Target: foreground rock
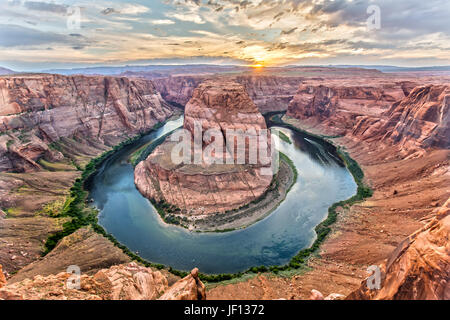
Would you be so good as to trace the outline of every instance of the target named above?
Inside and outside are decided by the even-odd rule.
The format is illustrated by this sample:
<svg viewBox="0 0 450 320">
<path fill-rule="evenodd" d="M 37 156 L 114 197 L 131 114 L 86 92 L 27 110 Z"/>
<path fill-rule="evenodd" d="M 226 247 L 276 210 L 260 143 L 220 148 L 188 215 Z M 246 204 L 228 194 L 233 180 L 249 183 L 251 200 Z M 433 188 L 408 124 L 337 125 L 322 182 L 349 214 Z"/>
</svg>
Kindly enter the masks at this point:
<svg viewBox="0 0 450 320">
<path fill-rule="evenodd" d="M 199 164 L 174 164 L 171 158 L 173 147 L 177 144 L 168 140 L 161 145 L 144 161 L 137 165 L 135 172 L 135 183 L 140 192 L 148 198 L 159 203 L 166 203 L 179 209 L 178 213 L 190 215 L 199 215 L 215 213 L 221 213 L 238 208 L 255 200 L 262 196 L 272 182 L 272 175 L 262 174 L 263 165 L 258 163 L 254 164 L 210 164 L 206 162 L 204 156 Z M 202 83 L 194 92 L 193 97 L 186 106 L 184 126 L 193 136 L 195 129 L 195 123 L 201 123 L 199 130 L 203 133 L 209 129 L 215 129 L 226 144 L 228 130 L 254 130 L 253 136 L 267 128 L 264 119 L 241 85 L 231 82 L 211 82 Z M 234 155 L 226 147 L 206 155 L 224 162 L 228 159 L 236 159 L 237 151 Z M 204 139 L 201 148 L 205 149 L 211 142 Z M 244 147 L 248 158 L 249 143 Z"/>
<path fill-rule="evenodd" d="M 196 268 L 191 271 L 191 273 L 181 280 L 176 283 L 158 299 L 161 300 L 206 300 L 205 286 L 201 281 L 198 276 L 198 271 L 200 271 Z"/>
<path fill-rule="evenodd" d="M 403 241 L 388 258 L 386 263 L 381 266 L 381 277 L 382 281 L 380 290 L 370 290 L 367 286 L 367 281 L 363 282 L 360 289 L 349 295 L 347 299 L 380 300 L 450 300 L 450 198 L 443 207 L 439 209 L 430 223 Z"/>
<path fill-rule="evenodd" d="M 107 239 L 94 231 L 89 227 L 85 227 L 62 239 L 52 251 L 44 257 L 40 258 L 24 267 L 12 276 L 9 280 L 10 283 L 18 282 L 39 275 L 44 277 L 54 274 L 58 274 L 66 271 L 68 266 L 73 265 L 79 266 L 83 272 L 92 275 L 102 269 L 108 268 L 112 266 L 130 262 L 130 258 L 126 255 L 117 247 Z"/>
<path fill-rule="evenodd" d="M 167 278 L 160 272 L 132 263 L 125 265 L 119 265 L 106 269 L 102 269 L 92 276 L 82 275 L 79 290 L 71 285 L 76 285 L 71 274 L 65 272 L 44 277 L 38 276 L 5 286 L 0 291 L 0 299 L 13 300 L 140 300 L 171 299 L 196 300 L 205 298 L 204 284 L 198 279 L 196 271 L 169 287 Z"/>
</svg>

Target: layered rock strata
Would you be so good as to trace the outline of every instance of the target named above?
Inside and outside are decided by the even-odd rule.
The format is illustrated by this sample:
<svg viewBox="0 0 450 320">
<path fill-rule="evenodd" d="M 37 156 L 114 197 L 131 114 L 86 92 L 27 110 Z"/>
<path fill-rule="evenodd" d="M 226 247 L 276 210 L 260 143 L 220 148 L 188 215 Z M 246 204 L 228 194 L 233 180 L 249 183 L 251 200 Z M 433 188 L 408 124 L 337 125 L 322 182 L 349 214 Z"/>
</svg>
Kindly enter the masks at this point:
<svg viewBox="0 0 450 320">
<path fill-rule="evenodd" d="M 450 110 L 450 90 L 448 85 L 429 85 L 412 88 L 414 84 L 409 82 L 401 82 L 389 88 L 377 86 L 370 87 L 346 85 L 346 86 L 302 85 L 289 106 L 287 116 L 299 120 L 301 125 L 309 129 L 314 128 L 350 138 L 356 141 L 381 141 L 383 145 L 401 145 L 403 155 L 413 153 L 419 149 L 434 147 L 448 149 L 450 145 L 450 122 L 449 118 Z"/>
<path fill-rule="evenodd" d="M 221 212 L 236 209 L 257 199 L 266 191 L 272 180 L 272 176 L 263 174 L 261 169 L 265 166 L 259 163 L 250 164 L 219 164 L 208 164 L 203 157 L 201 164 L 174 164 L 171 158 L 173 147 L 177 144 L 168 138 L 165 143 L 161 145 L 144 161 L 137 165 L 135 172 L 135 182 L 137 187 L 144 196 L 157 202 L 165 202 L 180 209 L 182 213 L 192 215 L 200 215 Z M 267 128 L 264 119 L 241 85 L 232 82 L 214 81 L 207 81 L 199 86 L 194 92 L 193 97 L 186 106 L 184 127 L 189 133 L 194 133 L 196 123 L 202 123 L 198 131 L 204 133 L 210 129 L 214 129 L 220 136 L 225 146 L 227 141 L 227 131 L 240 129 L 246 132 L 252 131 L 256 134 Z M 225 147 L 214 152 L 213 158 L 221 159 L 224 163 L 231 158 L 234 163 L 233 153 Z M 202 152 L 212 142 L 205 139 L 200 147 Z M 249 139 L 245 145 L 246 161 L 248 159 Z M 239 153 L 235 148 L 234 157 Z"/>
<path fill-rule="evenodd" d="M 130 260 L 107 239 L 90 230 L 76 232 L 68 245 L 41 259 L 43 245 L 51 234 L 61 231 L 67 218 L 54 218 L 62 209 L 71 187 L 85 166 L 92 159 L 125 140 L 147 131 L 173 114 L 172 106 L 163 100 L 151 81 L 143 79 L 130 79 L 122 77 L 86 76 L 65 76 L 45 74 L 21 74 L 0 77 L 0 208 L 0 262 L 6 275 L 14 275 L 14 282 L 38 274 L 44 275 L 60 273 L 70 264 L 76 264 L 91 272 L 116 264 L 124 263 Z M 89 241 L 89 254 L 84 251 Z"/>
<path fill-rule="evenodd" d="M 33 75 L 5 76 L 0 78 L 0 156 L 0 171 L 35 171 L 41 168 L 37 160 L 42 159 L 52 162 L 61 160 L 64 156 L 57 150 L 52 149 L 49 145 L 64 138 L 73 138 L 86 142 L 83 144 L 97 147 L 95 143 L 106 146 L 113 146 L 129 137 L 148 130 L 157 123 L 166 120 L 172 113 L 172 107 L 162 99 L 151 81 L 140 79 L 131 80 L 127 78 L 48 75 Z"/>
<path fill-rule="evenodd" d="M 300 92 L 289 108 L 290 117 L 282 118 L 300 129 L 327 136 L 344 149 L 362 168 L 365 174 L 365 182 L 375 191 L 371 198 L 340 211 L 332 232 L 320 249 L 320 257 L 310 259 L 307 264 L 312 270 L 288 279 L 261 275 L 248 281 L 212 289 L 208 292 L 208 297 L 214 299 L 308 299 L 313 289 L 321 291 L 324 297 L 337 292 L 355 299 L 448 299 L 448 244 L 449 232 L 443 208 L 437 211 L 439 207 L 448 207 L 450 175 L 450 149 L 444 147 L 448 140 L 441 133 L 449 122 L 441 121 L 448 118 L 446 91 L 448 80 L 437 79 L 431 86 L 425 78 L 415 82 L 391 82 L 398 93 L 404 92 L 403 97 L 390 104 L 375 99 L 369 100 L 362 99 L 360 107 L 352 112 L 347 99 L 336 99 L 336 103 L 324 103 L 333 107 L 328 117 L 321 116 L 320 105 L 316 103 L 317 109 L 298 102 L 303 100 L 312 103 L 314 97 Z M 328 87 L 330 91 L 338 87 L 381 87 L 374 78 L 363 83 L 355 78 L 324 82 L 307 80 L 319 93 L 319 85 Z M 367 268 L 374 265 L 389 266 L 382 284 L 382 290 L 368 291 L 366 286 Z M 316 96 L 318 101 L 327 94 Z"/>
</svg>

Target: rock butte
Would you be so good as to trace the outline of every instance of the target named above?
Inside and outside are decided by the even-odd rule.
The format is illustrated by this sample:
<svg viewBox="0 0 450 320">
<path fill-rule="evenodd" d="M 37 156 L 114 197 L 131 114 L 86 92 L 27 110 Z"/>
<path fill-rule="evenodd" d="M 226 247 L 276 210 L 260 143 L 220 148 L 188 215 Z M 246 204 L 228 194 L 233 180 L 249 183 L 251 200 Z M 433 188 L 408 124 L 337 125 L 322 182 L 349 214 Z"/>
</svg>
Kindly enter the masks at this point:
<svg viewBox="0 0 450 320">
<path fill-rule="evenodd" d="M 171 151 L 176 142 L 166 141 L 161 145 L 144 161 L 137 165 L 135 172 L 135 183 L 140 192 L 145 196 L 158 202 L 162 201 L 181 209 L 183 214 L 198 215 L 224 212 L 235 209 L 247 204 L 263 195 L 272 181 L 272 175 L 261 175 L 261 165 L 244 165 L 198 164 L 188 164 L 176 165 L 171 162 Z M 201 121 L 203 133 L 209 129 L 217 129 L 223 136 L 223 141 L 226 142 L 226 132 L 230 129 L 241 129 L 245 131 L 253 129 L 257 132 L 267 127 L 263 117 L 244 89 L 242 85 L 233 82 L 215 81 L 208 81 L 199 85 L 193 92 L 193 96 L 185 108 L 184 128 L 194 134 L 194 121 Z M 223 154 L 214 155 L 223 159 L 230 156 L 225 148 Z M 204 141 L 203 148 L 208 144 Z"/>
</svg>

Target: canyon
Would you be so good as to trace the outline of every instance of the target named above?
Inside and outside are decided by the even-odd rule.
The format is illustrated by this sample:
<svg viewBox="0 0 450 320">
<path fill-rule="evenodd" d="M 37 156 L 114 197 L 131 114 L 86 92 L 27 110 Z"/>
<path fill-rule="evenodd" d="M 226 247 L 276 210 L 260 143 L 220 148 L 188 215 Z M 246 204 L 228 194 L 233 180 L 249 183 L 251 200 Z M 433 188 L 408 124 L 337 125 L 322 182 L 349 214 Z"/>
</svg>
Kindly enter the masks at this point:
<svg viewBox="0 0 450 320">
<path fill-rule="evenodd" d="M 270 74 L 219 76 L 178 76 L 149 80 L 142 77 L 66 76 L 41 74 L 0 76 L 0 132 L 0 205 L 0 264 L 4 270 L 0 274 L 0 295 L 1 299 L 62 299 L 143 299 L 175 297 L 221 299 L 309 299 L 313 289 L 328 295 L 337 293 L 352 299 L 449 299 L 449 203 L 450 163 L 449 136 L 450 78 L 386 73 L 369 71 L 304 68 L 289 77 Z M 258 127 L 263 127 L 259 112 L 287 111 L 282 120 L 293 127 L 319 135 L 339 146 L 360 164 L 365 174 L 365 181 L 374 191 L 373 197 L 350 207 L 341 208 L 331 233 L 315 255 L 308 260 L 306 269 L 296 274 L 279 277 L 262 273 L 236 283 L 219 285 L 205 290 L 195 271 L 183 279 L 162 271 L 129 264 L 131 259 L 104 237 L 86 226 L 61 240 L 56 248 L 41 258 L 42 245 L 49 235 L 60 230 L 67 217 L 54 217 L 54 212 L 60 210 L 72 184 L 80 175 L 79 168 L 114 145 L 147 131 L 177 112 L 168 102 L 186 106 L 186 127 L 190 129 L 190 112 L 200 119 L 212 105 L 208 97 L 224 97 L 220 92 L 210 96 L 207 88 L 198 86 L 208 80 L 219 81 L 219 91 L 229 87 L 247 102 Z M 139 164 L 136 170 L 138 188 L 150 198 L 157 198 L 148 177 L 157 177 L 165 195 L 171 194 L 168 181 L 183 180 L 187 175 L 173 176 L 160 162 L 165 152 L 156 150 L 154 156 Z M 54 289 L 68 277 L 64 269 L 73 264 L 82 265 L 84 290 L 75 292 Z M 232 192 L 240 189 L 225 180 L 221 191 L 231 198 L 221 197 L 217 208 L 227 210 L 253 199 L 254 194 L 236 202 Z M 382 289 L 373 291 L 366 288 L 367 266 L 379 265 L 383 273 Z M 210 214 L 218 203 L 202 197 L 193 198 L 192 208 L 203 202 Z M 253 189 L 263 194 L 271 179 L 257 179 L 264 182 Z M 181 208 L 184 201 L 171 197 L 172 202 Z M 212 127 L 219 126 L 219 121 L 205 118 Z M 132 290 L 135 285 L 141 286 L 141 293 Z M 116 283 L 116 273 L 122 274 Z"/>
</svg>

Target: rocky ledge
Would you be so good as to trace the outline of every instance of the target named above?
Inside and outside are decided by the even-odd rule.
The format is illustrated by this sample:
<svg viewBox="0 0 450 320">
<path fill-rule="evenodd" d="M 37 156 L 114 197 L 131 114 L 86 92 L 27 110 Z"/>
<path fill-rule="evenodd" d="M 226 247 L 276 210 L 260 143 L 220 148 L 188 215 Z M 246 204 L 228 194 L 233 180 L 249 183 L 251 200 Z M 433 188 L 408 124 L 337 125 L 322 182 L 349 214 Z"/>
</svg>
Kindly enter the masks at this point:
<svg viewBox="0 0 450 320">
<path fill-rule="evenodd" d="M 350 295 L 347 299 L 378 300 L 450 300 L 450 200 L 449 198 L 442 208 L 436 210 L 435 215 L 427 225 L 404 240 L 380 267 L 381 273 L 381 288 L 377 290 L 372 290 L 367 287 L 367 281 L 363 281 L 361 287 Z"/>
<path fill-rule="evenodd" d="M 266 168 L 259 161 L 255 164 L 208 164 L 204 156 L 200 164 L 174 164 L 171 158 L 172 149 L 177 142 L 172 142 L 170 137 L 161 145 L 144 161 L 137 165 L 135 172 L 135 182 L 137 187 L 143 195 L 157 203 L 164 204 L 171 207 L 177 215 L 202 217 L 216 213 L 222 213 L 239 208 L 261 197 L 270 186 L 273 176 L 262 174 L 261 168 Z M 242 85 L 233 82 L 215 81 L 208 81 L 201 84 L 194 92 L 192 98 L 186 106 L 185 113 L 184 129 L 193 134 L 195 130 L 195 123 L 201 123 L 200 129 L 203 135 L 208 129 L 216 130 L 221 136 L 227 146 L 227 130 L 253 130 L 258 133 L 267 128 L 264 118 L 250 98 Z M 231 152 L 225 146 L 211 153 L 216 159 L 235 159 L 237 152 Z M 204 139 L 200 150 L 204 151 L 213 142 Z M 245 150 L 248 156 L 249 143 L 245 143 Z"/>
<path fill-rule="evenodd" d="M 20 282 L 8 284 L 1 278 L 2 274 L 0 264 L 0 300 L 157 300 L 206 300 L 205 287 L 198 277 L 198 269 L 192 270 L 190 274 L 170 286 L 167 278 L 162 272 L 140 266 L 135 263 L 131 263 L 123 265 L 117 265 L 107 269 L 102 269 L 92 276 L 82 274 L 79 279 L 75 279 L 73 274 L 63 272 L 56 275 L 50 275 L 45 277 L 38 275 L 31 279 L 26 279 Z"/>
</svg>

